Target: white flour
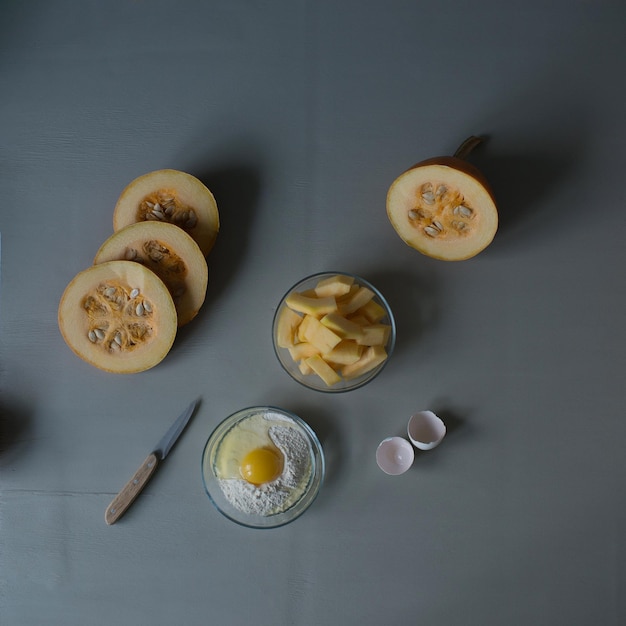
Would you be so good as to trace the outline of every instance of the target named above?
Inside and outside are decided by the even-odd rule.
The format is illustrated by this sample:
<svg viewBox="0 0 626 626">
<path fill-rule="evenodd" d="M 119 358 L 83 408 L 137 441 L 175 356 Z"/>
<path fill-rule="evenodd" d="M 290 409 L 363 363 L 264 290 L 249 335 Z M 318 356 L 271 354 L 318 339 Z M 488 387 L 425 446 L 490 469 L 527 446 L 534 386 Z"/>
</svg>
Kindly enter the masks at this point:
<svg viewBox="0 0 626 626">
<path fill-rule="evenodd" d="M 309 444 L 303 435 L 294 428 L 274 425 L 269 428 L 269 435 L 271 439 L 284 456 L 284 465 L 280 476 L 273 481 L 259 486 L 254 485 L 242 479 L 220 479 L 219 483 L 224 495 L 233 506 L 244 513 L 265 516 L 277 513 L 285 509 L 296 501 L 302 494 L 307 484 L 311 469 L 310 460 Z"/>
</svg>

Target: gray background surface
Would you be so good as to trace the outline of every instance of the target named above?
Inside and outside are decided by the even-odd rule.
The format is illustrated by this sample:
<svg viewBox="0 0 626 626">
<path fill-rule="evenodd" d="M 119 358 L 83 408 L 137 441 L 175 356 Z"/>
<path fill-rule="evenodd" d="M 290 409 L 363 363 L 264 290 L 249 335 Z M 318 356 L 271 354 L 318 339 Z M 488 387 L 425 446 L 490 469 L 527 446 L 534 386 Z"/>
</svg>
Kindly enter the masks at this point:
<svg viewBox="0 0 626 626">
<path fill-rule="evenodd" d="M 3 626 L 197 624 L 267 625 L 400 624 L 456 625 L 621 624 L 626 622 L 625 288 L 625 266 L 626 6 L 623 2 L 561 1 L 212 2 L 200 1 L 3 1 L 0 7 L 0 228 L 2 239 L 1 309 L 0 620 Z M 132 376 L 107 375 L 76 358 L 62 340 L 55 321 L 60 294 L 112 232 L 112 209 L 122 188 L 139 174 L 166 167 L 185 170 L 201 178 L 216 194 L 223 227 L 209 260 L 211 280 L 207 300 L 198 318 L 180 332 L 170 355 L 155 369 Z M 300 414 L 320 434 L 329 470 L 321 495 L 306 514 L 288 527 L 265 532 L 241 528 L 222 517 L 204 496 L 199 462 L 205 440 L 221 418 L 254 404 L 275 404 Z M 269 332 L 275 307 L 286 288 L 307 274 L 330 269 L 355 272 L 370 280 L 387 296 L 396 314 L 399 340 L 392 361 L 373 383 L 355 392 L 331 396 L 306 390 L 286 376 L 274 356 Z M 450 264 L 425 258 L 402 243 L 385 218 L 385 195 L 395 176 L 420 159 L 451 152 L 470 133 L 489 136 L 473 160 L 492 182 L 498 200 L 502 226 L 492 246 L 470 261 Z M 182 408 L 198 395 L 204 402 L 187 431 L 130 512 L 114 527 L 104 525 L 104 509 Z M 413 469 L 401 477 L 387 477 L 376 466 L 374 452 L 381 438 L 403 433 L 410 414 L 426 407 L 441 413 L 450 431 L 440 448 L 417 456 Z"/>
</svg>

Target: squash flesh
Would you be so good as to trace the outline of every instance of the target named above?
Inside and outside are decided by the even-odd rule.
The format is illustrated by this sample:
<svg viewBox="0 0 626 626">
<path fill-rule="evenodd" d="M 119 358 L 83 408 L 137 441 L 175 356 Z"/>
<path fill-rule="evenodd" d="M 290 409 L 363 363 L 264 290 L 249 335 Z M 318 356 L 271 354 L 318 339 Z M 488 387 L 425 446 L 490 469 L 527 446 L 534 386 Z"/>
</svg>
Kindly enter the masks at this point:
<svg viewBox="0 0 626 626">
<path fill-rule="evenodd" d="M 205 256 L 210 252 L 214 245 L 219 231 L 219 214 L 216 201 L 212 193 L 200 180 L 189 174 L 178 170 L 165 169 L 153 171 L 140 176 L 129 183 L 118 198 L 113 217 L 114 230 L 117 231 L 131 224 L 147 220 L 170 222 L 186 231 L 196 242 Z M 155 204 L 159 204 L 159 210 L 155 211 Z"/>
<path fill-rule="evenodd" d="M 94 264 L 115 260 L 132 260 L 143 265 L 155 273 L 166 285 L 174 301 L 177 310 L 178 326 L 183 326 L 195 317 L 205 300 L 208 281 L 208 268 L 204 256 L 196 243 L 187 233 L 171 224 L 155 222 L 140 222 L 128 226 L 115 233 L 102 244 L 95 257 Z"/>
<path fill-rule="evenodd" d="M 112 261 L 93 266 L 77 274 L 65 289 L 59 305 L 58 322 L 63 338 L 75 354 L 87 362 L 103 370 L 115 373 L 133 373 L 146 370 L 158 364 L 168 353 L 175 339 L 177 324 L 176 312 L 172 298 L 162 281 L 152 272 L 139 264 L 128 261 Z"/>
<path fill-rule="evenodd" d="M 427 256 L 443 260 L 463 260 L 473 257 L 489 245 L 495 236 L 498 224 L 498 212 L 491 193 L 480 172 L 460 159 L 453 157 L 441 157 L 420 163 L 400 175 L 391 185 L 387 195 L 387 214 L 392 225 L 404 242 Z"/>
</svg>

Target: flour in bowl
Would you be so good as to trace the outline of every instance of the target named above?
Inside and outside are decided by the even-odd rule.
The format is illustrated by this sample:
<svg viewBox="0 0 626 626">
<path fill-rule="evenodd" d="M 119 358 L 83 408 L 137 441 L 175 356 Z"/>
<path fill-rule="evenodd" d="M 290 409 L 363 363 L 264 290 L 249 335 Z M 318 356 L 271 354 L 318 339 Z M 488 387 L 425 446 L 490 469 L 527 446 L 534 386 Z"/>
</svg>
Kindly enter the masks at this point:
<svg viewBox="0 0 626 626">
<path fill-rule="evenodd" d="M 303 434 L 292 426 L 272 424 L 267 431 L 270 440 L 283 455 L 283 466 L 280 475 L 274 480 L 257 486 L 241 478 L 234 477 L 218 479 L 219 485 L 226 499 L 237 509 L 247 514 L 265 516 L 283 512 L 296 503 L 306 490 L 311 474 L 310 446 Z M 291 421 L 282 417 L 281 421 Z"/>
</svg>

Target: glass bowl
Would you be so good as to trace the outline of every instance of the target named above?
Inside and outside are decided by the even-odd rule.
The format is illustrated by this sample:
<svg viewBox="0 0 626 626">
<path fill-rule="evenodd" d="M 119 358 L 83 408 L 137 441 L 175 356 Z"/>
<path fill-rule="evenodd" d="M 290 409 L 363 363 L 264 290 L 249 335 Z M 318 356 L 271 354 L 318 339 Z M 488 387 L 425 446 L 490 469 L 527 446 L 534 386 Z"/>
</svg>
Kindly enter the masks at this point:
<svg viewBox="0 0 626 626">
<path fill-rule="evenodd" d="M 273 318 L 272 337 L 274 350 L 279 361 L 284 370 L 296 381 L 309 389 L 329 393 L 334 393 L 350 391 L 361 387 L 374 379 L 383 369 L 391 357 L 396 342 L 396 326 L 393 314 L 387 301 L 379 290 L 362 277 L 346 272 L 329 272 L 318 273 L 308 276 L 291 287 L 285 294 L 280 301 Z M 335 372 L 340 378 L 330 385 L 315 373 L 303 373 L 301 366 L 301 360 L 294 360 L 290 347 L 281 347 L 280 332 L 280 326 L 279 322 L 282 314 L 288 307 L 286 301 L 291 294 L 311 292 L 321 281 L 329 279 L 336 276 L 345 277 L 361 287 L 365 287 L 375 294 L 371 301 L 380 307 L 379 312 L 383 316 L 371 323 L 388 326 L 387 336 L 382 347 L 386 352 L 386 358 L 374 368 L 355 377 L 345 378 L 342 374 L 342 366 L 333 364 Z M 358 315 L 359 311 L 354 311 L 350 316 Z M 323 317 L 323 313 L 316 316 Z"/>
<path fill-rule="evenodd" d="M 216 427 L 208 439 L 203 452 L 201 466 L 203 482 L 207 495 L 219 512 L 229 519 L 243 526 L 254 528 L 274 528 L 290 523 L 304 513 L 316 498 L 324 478 L 325 466 L 324 457 L 320 442 L 312 429 L 298 416 L 280 408 L 269 406 L 257 406 L 243 409 L 225 419 Z M 264 445 L 270 427 L 277 427 L 282 439 L 281 447 L 285 446 L 287 428 L 292 442 L 290 449 L 295 452 L 285 456 L 282 473 L 274 482 L 256 487 L 228 469 L 238 468 L 242 460 L 238 456 Z"/>
</svg>

